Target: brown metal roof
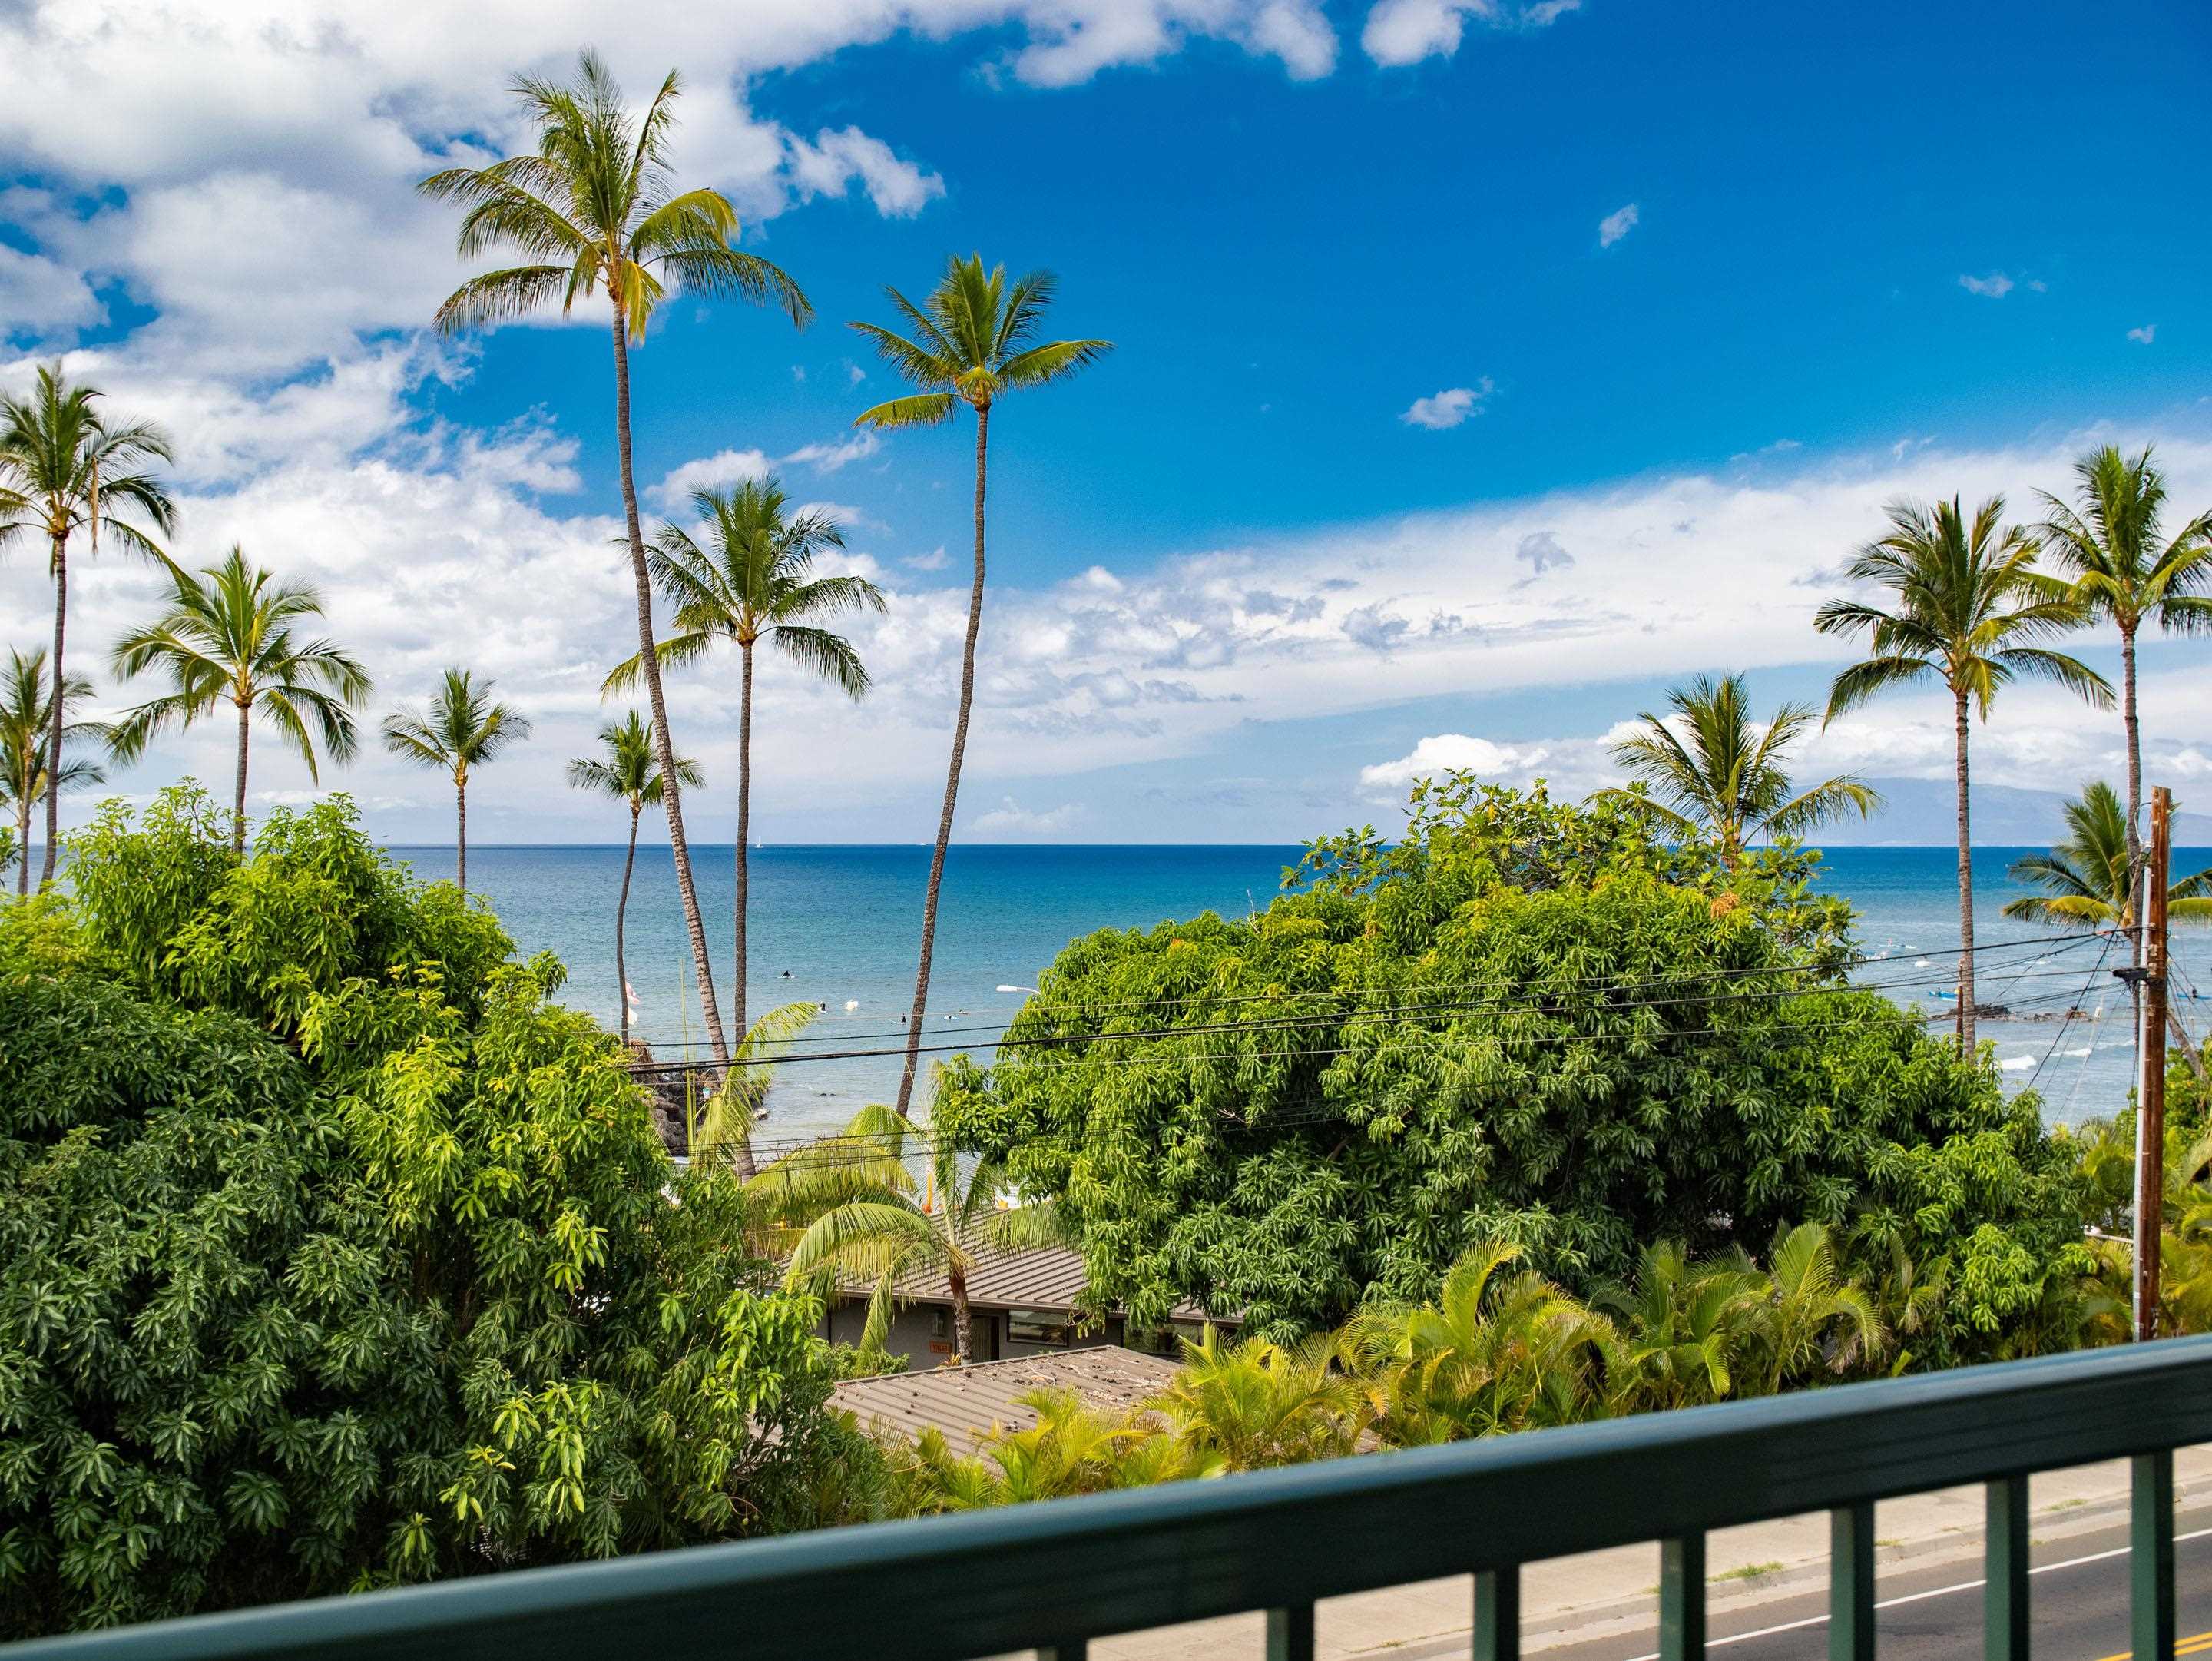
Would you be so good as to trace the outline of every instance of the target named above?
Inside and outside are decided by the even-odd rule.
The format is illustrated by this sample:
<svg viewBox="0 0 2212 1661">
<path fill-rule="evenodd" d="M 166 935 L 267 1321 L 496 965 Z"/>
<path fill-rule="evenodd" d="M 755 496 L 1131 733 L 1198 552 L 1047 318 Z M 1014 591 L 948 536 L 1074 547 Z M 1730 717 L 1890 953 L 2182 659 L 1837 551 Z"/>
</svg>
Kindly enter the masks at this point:
<svg viewBox="0 0 2212 1661">
<path fill-rule="evenodd" d="M 835 1387 L 833 1405 L 854 1412 L 863 1426 L 913 1439 L 931 1427 L 941 1431 L 956 1452 L 974 1453 L 995 1427 L 1018 1431 L 1036 1425 L 1036 1411 L 1016 1399 L 1036 1389 L 1073 1390 L 1091 1407 L 1115 1415 L 1136 1409 L 1159 1392 L 1179 1369 L 1175 1362 L 1115 1346 L 1101 1347 L 841 1383 Z"/>
<path fill-rule="evenodd" d="M 1075 1250 L 1054 1245 L 1008 1252 L 981 1245 L 966 1280 L 970 1308 L 987 1311 L 1030 1311 L 1065 1317 L 1073 1314 L 1088 1281 L 1083 1258 Z M 950 1283 L 943 1271 L 933 1269 L 902 1277 L 896 1290 L 901 1303 L 950 1306 L 952 1299 Z M 1224 1328 L 1239 1324 L 1235 1317 L 1210 1317 L 1195 1304 L 1185 1302 L 1170 1311 L 1172 1321 L 1196 1323 L 1212 1318 Z M 866 1298 L 868 1287 L 849 1283 L 842 1289 L 848 1299 Z"/>
</svg>

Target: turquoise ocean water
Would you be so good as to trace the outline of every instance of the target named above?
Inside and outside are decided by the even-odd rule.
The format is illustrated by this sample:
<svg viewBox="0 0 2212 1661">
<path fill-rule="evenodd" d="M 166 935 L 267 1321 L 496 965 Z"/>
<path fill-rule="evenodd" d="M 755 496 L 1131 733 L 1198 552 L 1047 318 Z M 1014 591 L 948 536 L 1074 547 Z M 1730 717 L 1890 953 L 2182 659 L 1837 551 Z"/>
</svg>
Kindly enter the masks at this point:
<svg viewBox="0 0 2212 1661">
<path fill-rule="evenodd" d="M 1103 927 L 1144 927 L 1212 909 L 1231 916 L 1267 904 L 1297 849 L 1265 846 L 969 846 L 950 850 L 928 1022 L 961 1041 L 982 1042 L 1023 1001 L 1000 985 L 1030 986 L 1068 940 Z M 752 855 L 751 1012 L 798 1001 L 823 1005 L 809 1049 L 895 1048 L 908 1003 L 929 849 L 913 846 L 775 846 Z M 2109 1114 L 2125 1103 L 2136 1054 L 2124 995 L 2093 944 L 2006 946 L 2049 931 L 2002 918 L 2002 903 L 2019 893 L 2004 874 L 2022 849 L 1977 849 L 1977 937 L 1984 947 L 1979 998 L 2020 1010 L 2023 1019 L 1984 1023 L 2009 1086 L 2035 1085 L 2053 1122 Z M 613 1025 L 618 1010 L 611 925 L 623 854 L 621 847 L 476 846 L 471 849 L 471 889 L 489 900 L 524 952 L 552 949 L 571 971 L 563 1000 Z M 1864 978 L 1902 1001 L 1942 1010 L 1958 943 L 1954 851 L 1938 847 L 1832 849 L 1823 882 L 1856 908 Z M 668 1058 L 702 1039 L 670 859 L 665 848 L 640 848 L 627 931 L 634 1030 Z M 763 1134 L 781 1138 L 834 1129 L 858 1104 L 896 1093 L 897 1059 L 866 1057 L 781 1067 Z M 693 859 L 717 972 L 728 972 L 732 849 L 697 844 Z M 2191 989 L 2212 992 L 2212 930 L 2176 932 L 2177 999 L 2192 1032 L 2203 1033 L 2212 1010 Z M 453 876 L 451 847 L 392 849 L 426 880 Z M 2212 849 L 2178 853 L 2183 872 L 2212 864 Z"/>
</svg>

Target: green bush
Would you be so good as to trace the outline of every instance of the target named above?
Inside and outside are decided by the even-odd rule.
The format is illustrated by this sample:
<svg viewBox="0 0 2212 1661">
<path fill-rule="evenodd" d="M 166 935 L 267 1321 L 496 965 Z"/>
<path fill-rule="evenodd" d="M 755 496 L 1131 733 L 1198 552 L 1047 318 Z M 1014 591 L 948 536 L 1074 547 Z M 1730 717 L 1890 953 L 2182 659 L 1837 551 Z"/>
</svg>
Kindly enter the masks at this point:
<svg viewBox="0 0 2212 1661">
<path fill-rule="evenodd" d="M 1462 778 L 1417 793 L 1407 836 L 1387 846 L 1370 829 L 1317 843 L 1264 913 L 1096 934 L 1071 944 L 1047 973 L 993 1068 L 950 1068 L 935 1124 L 1063 1207 L 1083 1239 L 1092 1294 L 1148 1323 L 1188 1297 L 1282 1340 L 1334 1324 L 1364 1300 L 1429 1299 L 1455 1258 L 1490 1240 L 1523 1245 L 1532 1265 L 1582 1293 L 1631 1278 L 1641 1245 L 1664 1238 L 1701 1256 L 1737 1244 L 1762 1249 L 1783 1223 L 1812 1220 L 1836 1231 L 1853 1273 L 1875 1280 L 1899 1250 L 1916 1264 L 1953 1259 L 1943 1316 L 1914 1346 L 1931 1363 L 1993 1352 L 2061 1279 L 2081 1273 L 2076 1172 L 2025 1098 L 2007 1102 L 1987 1068 L 1965 1063 L 1908 1013 L 1846 984 L 1848 910 L 1812 892 L 1813 856 L 1769 852 L 1739 872 L 1656 841 L 1630 808 L 1566 806 Z"/>
<path fill-rule="evenodd" d="M 448 885 L 416 886 L 362 837 L 343 800 L 270 820 L 248 861 L 233 862 L 204 796 L 173 791 L 137 823 L 113 806 L 70 847 L 75 904 L 46 898 L 0 910 L 0 1627 L 21 1634 L 725 1537 L 803 1516 L 817 1465 L 844 1434 L 821 1409 L 829 1385 L 812 1300 L 775 1293 L 769 1267 L 744 1250 L 743 1198 L 727 1177 L 678 1178 L 609 1034 L 550 1001 L 561 970 L 549 958 L 519 965 L 495 922 Z"/>
</svg>

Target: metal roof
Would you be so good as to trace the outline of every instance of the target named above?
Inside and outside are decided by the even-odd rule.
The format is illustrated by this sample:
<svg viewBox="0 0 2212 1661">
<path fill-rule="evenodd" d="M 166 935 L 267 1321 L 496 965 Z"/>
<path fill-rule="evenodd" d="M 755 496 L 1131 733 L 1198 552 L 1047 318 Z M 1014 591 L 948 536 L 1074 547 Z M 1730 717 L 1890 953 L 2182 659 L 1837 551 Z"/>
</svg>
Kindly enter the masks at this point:
<svg viewBox="0 0 2212 1661">
<path fill-rule="evenodd" d="M 1061 1246 L 1045 1246 L 1018 1251 L 1003 1251 L 986 1245 L 978 1247 L 967 1281 L 967 1295 L 971 1309 L 986 1311 L 1024 1311 L 1069 1317 L 1073 1314 L 1088 1283 L 1083 1259 L 1078 1252 Z M 902 1303 L 950 1306 L 952 1299 L 949 1280 L 940 1269 L 933 1269 L 901 1277 L 896 1293 Z M 1184 1302 L 1170 1311 L 1171 1321 L 1198 1323 L 1211 1319 L 1225 1328 L 1240 1324 L 1236 1317 L 1211 1317 L 1194 1303 Z M 866 1298 L 868 1287 L 848 1283 L 841 1289 L 848 1299 Z M 1106 1312 L 1121 1313 L 1117 1305 Z"/>
<path fill-rule="evenodd" d="M 1115 1346 L 1100 1346 L 1047 1354 L 848 1381 L 836 1385 L 832 1405 L 854 1412 L 862 1424 L 915 1439 L 930 1427 L 941 1431 L 956 1452 L 973 1453 L 995 1428 L 1020 1431 L 1037 1423 L 1036 1412 L 1017 1398 L 1037 1389 L 1073 1390 L 1090 1407 L 1116 1415 L 1138 1408 L 1159 1392 L 1179 1369 L 1176 1362 Z"/>
</svg>

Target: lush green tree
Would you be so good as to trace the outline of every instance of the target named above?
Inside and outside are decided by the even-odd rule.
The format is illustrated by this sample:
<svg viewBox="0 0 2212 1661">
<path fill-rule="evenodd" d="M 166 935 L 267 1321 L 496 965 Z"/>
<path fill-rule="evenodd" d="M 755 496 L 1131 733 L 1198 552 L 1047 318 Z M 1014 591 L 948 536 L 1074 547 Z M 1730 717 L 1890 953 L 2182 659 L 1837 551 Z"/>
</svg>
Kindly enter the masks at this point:
<svg viewBox="0 0 2212 1661">
<path fill-rule="evenodd" d="M 170 439 L 161 428 L 149 422 L 109 417 L 100 407 L 103 396 L 97 387 L 70 381 L 59 362 L 40 368 L 28 396 L 0 398 L 0 546 L 18 535 L 40 538 L 46 546 L 55 597 L 47 768 L 56 776 L 64 770 L 67 697 L 64 654 L 68 601 L 68 550 L 78 531 L 86 532 L 88 555 L 97 555 L 101 528 L 126 549 L 166 565 L 167 557 L 137 520 L 166 536 L 175 522 L 173 501 L 151 467 L 171 459 Z M 47 795 L 41 885 L 52 879 L 58 846 L 58 795 Z"/>
<path fill-rule="evenodd" d="M 1958 877 L 1961 943 L 1957 992 L 1959 1044 L 1970 1055 L 1975 1045 L 1974 934 L 1969 801 L 1969 709 L 1987 721 L 1997 690 L 2021 676 L 2053 681 L 2101 709 L 2112 706 L 2112 690 L 2100 676 L 2075 658 L 2036 643 L 2080 625 L 2083 611 L 2070 598 L 2051 594 L 2033 568 L 2039 545 L 2030 530 L 2004 523 L 2005 500 L 1992 496 L 1967 519 L 1958 499 L 1929 504 L 1902 500 L 1889 506 L 1890 534 L 1864 546 L 1845 569 L 1848 581 L 1887 590 L 1887 608 L 1865 599 L 1831 599 L 1816 612 L 1815 627 L 1825 635 L 1868 636 L 1870 655 L 1840 672 L 1832 684 L 1825 719 L 1829 721 L 1888 690 L 1940 679 L 1954 700 Z"/>
<path fill-rule="evenodd" d="M 16 860 L 18 896 L 28 892 L 30 818 L 34 806 L 50 793 L 52 682 L 46 673 L 46 653 L 40 648 L 27 654 L 11 648 L 7 667 L 0 672 L 0 806 L 13 807 L 15 821 L 11 856 Z M 64 755 L 58 784 L 62 792 L 105 782 L 105 770 L 88 757 Z M 104 736 L 107 728 L 100 722 L 64 719 L 64 742 Z M 64 688 L 65 705 L 81 705 L 93 698 L 94 688 L 88 678 L 71 675 Z"/>
<path fill-rule="evenodd" d="M 651 581 L 633 472 L 629 350 L 643 341 L 651 317 L 672 290 L 779 305 L 802 326 L 812 312 L 800 289 L 773 262 L 732 246 L 740 228 L 735 209 L 711 188 L 678 189 L 667 160 L 681 80 L 672 70 L 641 115 L 633 114 L 604 61 L 586 51 L 572 83 L 519 75 L 509 88 L 537 133 L 538 149 L 485 166 L 446 168 L 421 182 L 425 195 L 465 208 L 457 241 L 461 258 L 505 251 L 519 261 L 468 279 L 438 309 L 437 326 L 449 333 L 521 317 L 557 301 L 563 313 L 603 288 L 610 305 L 615 380 L 615 429 L 627 538 L 633 569 L 638 636 L 673 860 L 708 1038 L 719 1064 L 729 1060 L 692 873 L 681 805 L 681 782 L 654 647 Z"/>
<path fill-rule="evenodd" d="M 1331 1335 L 1319 1334 L 1285 1346 L 1256 1336 L 1226 1344 L 1210 1323 L 1197 1341 L 1182 1341 L 1182 1366 L 1150 1405 L 1169 1422 L 1182 1442 L 1216 1460 L 1224 1470 L 1246 1470 L 1338 1457 L 1352 1451 L 1370 1421 L 1369 1402 L 1358 1379 L 1338 1366 L 1339 1348 Z"/>
<path fill-rule="evenodd" d="M 646 806 L 660 806 L 665 796 L 653 739 L 643 721 L 634 709 L 623 721 L 603 727 L 599 734 L 601 754 L 571 760 L 566 775 L 571 787 L 623 800 L 629 812 L 625 861 L 615 916 L 615 958 L 619 990 L 621 1038 L 629 1040 L 630 990 L 624 958 L 624 928 L 627 903 L 630 890 L 640 818 Z M 679 782 L 694 788 L 703 787 L 703 775 L 695 761 L 679 757 L 675 764 Z"/>
<path fill-rule="evenodd" d="M 1827 1229 L 1810 1222 L 1777 1232 L 1765 1274 L 1754 1282 L 1753 1329 L 1764 1360 L 1762 1387 L 1771 1393 L 1823 1368 L 1839 1376 L 1871 1362 L 1887 1343 L 1887 1335 L 1864 1289 L 1849 1282 L 1838 1262 Z M 1747 1256 L 1741 1264 L 1747 1273 L 1752 1268 Z"/>
<path fill-rule="evenodd" d="M 1613 746 L 1613 756 L 1645 789 L 1602 792 L 1651 816 L 1670 835 L 1680 840 L 1710 838 L 1724 864 L 1734 867 L 1748 845 L 1807 836 L 1824 824 L 1855 812 L 1863 818 L 1880 806 L 1881 798 L 1871 788 L 1849 775 L 1832 777 L 1802 791 L 1796 790 L 1783 764 L 1784 757 L 1813 721 L 1808 707 L 1784 703 L 1761 726 L 1752 718 L 1744 677 L 1732 674 L 1717 680 L 1704 675 L 1668 693 L 1674 714 L 1642 713 L 1644 729 Z"/>
<path fill-rule="evenodd" d="M 112 650 L 112 666 L 125 679 L 151 670 L 166 675 L 173 689 L 128 711 L 109 731 L 110 749 L 119 760 L 136 760 L 153 737 L 172 727 L 187 728 L 228 701 L 236 710 L 237 731 L 232 844 L 234 854 L 244 851 L 251 726 L 256 713 L 304 760 L 312 779 L 319 783 L 316 740 L 331 760 L 349 761 L 358 744 L 351 709 L 368 698 L 371 678 L 353 654 L 326 638 L 303 639 L 295 631 L 301 623 L 322 617 L 322 599 L 312 586 L 275 582 L 272 572 L 250 565 L 235 545 L 222 562 L 197 575 L 171 565 L 173 592 L 169 610 L 153 622 L 127 632 Z"/>
<path fill-rule="evenodd" d="M 457 791 L 458 886 L 466 893 L 466 791 L 472 770 L 494 760 L 513 745 L 526 739 L 532 728 L 528 717 L 513 705 L 490 700 L 491 680 L 477 687 L 468 671 L 448 668 L 440 690 L 424 710 L 404 709 L 386 716 L 381 728 L 386 750 L 402 759 L 449 773 Z"/>
<path fill-rule="evenodd" d="M 759 1213 L 799 1232 L 789 1255 L 786 1283 L 831 1295 L 840 1280 L 872 1287 L 860 1348 L 881 1348 L 897 1299 L 902 1277 L 933 1271 L 944 1274 L 951 1289 L 956 1355 L 963 1364 L 972 1359 L 972 1323 L 966 1282 L 985 1252 L 1020 1250 L 1065 1240 L 1056 1211 L 1049 1203 L 1005 1206 L 1006 1173 L 995 1161 L 963 1159 L 949 1139 L 922 1137 L 903 1116 L 878 1104 L 862 1109 L 837 1137 L 824 1140 L 763 1168 L 748 1184 Z"/>
<path fill-rule="evenodd" d="M 740 654 L 739 776 L 735 860 L 733 1000 L 737 1030 L 747 1030 L 750 806 L 755 648 L 764 639 L 801 671 L 858 699 L 870 685 L 868 673 L 851 642 L 820 624 L 847 611 L 884 611 L 886 599 L 874 583 L 855 574 L 815 575 L 813 563 L 823 551 L 844 546 L 842 530 L 820 511 L 791 515 L 786 494 L 774 478 L 726 492 L 698 491 L 691 498 L 707 542 L 672 521 L 659 527 L 647 559 L 655 581 L 673 608 L 675 633 L 656 648 L 663 668 L 698 661 L 723 640 L 735 644 Z M 634 656 L 609 674 L 604 691 L 633 686 L 643 660 Z"/>
<path fill-rule="evenodd" d="M 1632 1409 L 1669 1409 L 1718 1401 L 1735 1391 L 1751 1339 L 1758 1279 L 1734 1262 L 1692 1261 L 1679 1242 L 1662 1240 L 1644 1247 L 1632 1287 L 1613 1289 L 1600 1300 L 1618 1315 L 1623 1337 L 1608 1385 L 1620 1406 Z"/>
<path fill-rule="evenodd" d="M 1094 338 L 1041 342 L 1036 338 L 1057 289 L 1057 279 L 1047 272 L 1032 272 L 1008 284 L 1003 265 L 987 271 L 975 255 L 949 259 L 945 275 L 919 307 L 894 288 L 885 290 L 909 335 L 864 321 L 853 323 L 899 377 L 921 390 L 875 405 L 857 417 L 854 425 L 891 429 L 943 423 L 965 404 L 975 417 L 973 508 L 974 562 L 957 706 L 945 788 L 927 889 L 915 989 L 896 1110 L 905 1116 L 911 1107 L 931 969 L 943 868 L 951 831 L 973 701 L 976 651 L 985 587 L 985 509 L 989 423 L 993 408 L 1003 396 L 1069 377 L 1112 350 L 1112 343 Z"/>
<path fill-rule="evenodd" d="M 670 1166 L 613 1037 L 550 1001 L 562 974 L 550 957 L 518 964 L 496 922 L 447 884 L 419 888 L 362 836 L 343 799 L 267 818 L 241 863 L 204 794 L 171 791 L 135 824 L 118 804 L 70 843 L 71 902 L 34 898 L 0 914 L 0 1627 L 21 1634 L 667 1546 L 775 1526 L 804 1493 L 828 1433 L 817 1304 L 775 1292 L 770 1264 L 746 1254 L 744 1197 L 727 1177 L 681 1178 Z"/>
<path fill-rule="evenodd" d="M 2166 499 L 2166 482 L 2148 447 L 2131 459 L 2110 445 L 2077 459 L 2075 505 L 2044 493 L 2048 514 L 2041 531 L 2045 547 L 2065 580 L 2064 594 L 2087 618 L 2110 621 L 2121 636 L 2123 667 L 2121 698 L 2127 749 L 2126 844 L 2131 855 L 2138 850 L 2142 793 L 2141 754 L 2136 692 L 2136 639 L 2143 624 L 2153 622 L 2167 630 L 2202 631 L 2212 624 L 2212 511 L 2198 514 L 2166 538 L 2161 523 Z"/>
<path fill-rule="evenodd" d="M 1830 1226 L 1852 1263 L 1887 1264 L 1893 1239 L 1917 1259 L 1953 1256 L 1955 1293 L 1924 1349 L 1933 1360 L 1986 1352 L 2078 1241 L 2073 1162 L 2042 1130 L 2033 1098 L 2006 1100 L 1993 1074 L 1927 1037 L 1917 1016 L 1848 983 L 1847 908 L 1810 892 L 1811 856 L 1762 850 L 1732 873 L 1658 839 L 1643 817 L 1611 802 L 1576 808 L 1464 778 L 1419 789 L 1407 830 L 1392 841 L 1367 830 L 1315 843 L 1288 891 L 1259 914 L 1095 933 L 1065 949 L 1012 1027 L 994 1067 L 956 1066 L 934 1113 L 938 1132 L 998 1163 L 1025 1195 L 1053 1198 L 1085 1256 L 1092 1294 L 1152 1324 L 1187 1298 L 1278 1341 L 1334 1323 L 1365 1299 L 1426 1300 L 1463 1252 L 1504 1241 L 1579 1297 L 1629 1277 L 1645 1244 L 1666 1238 L 1706 1256 L 1806 1220 Z"/>
</svg>

